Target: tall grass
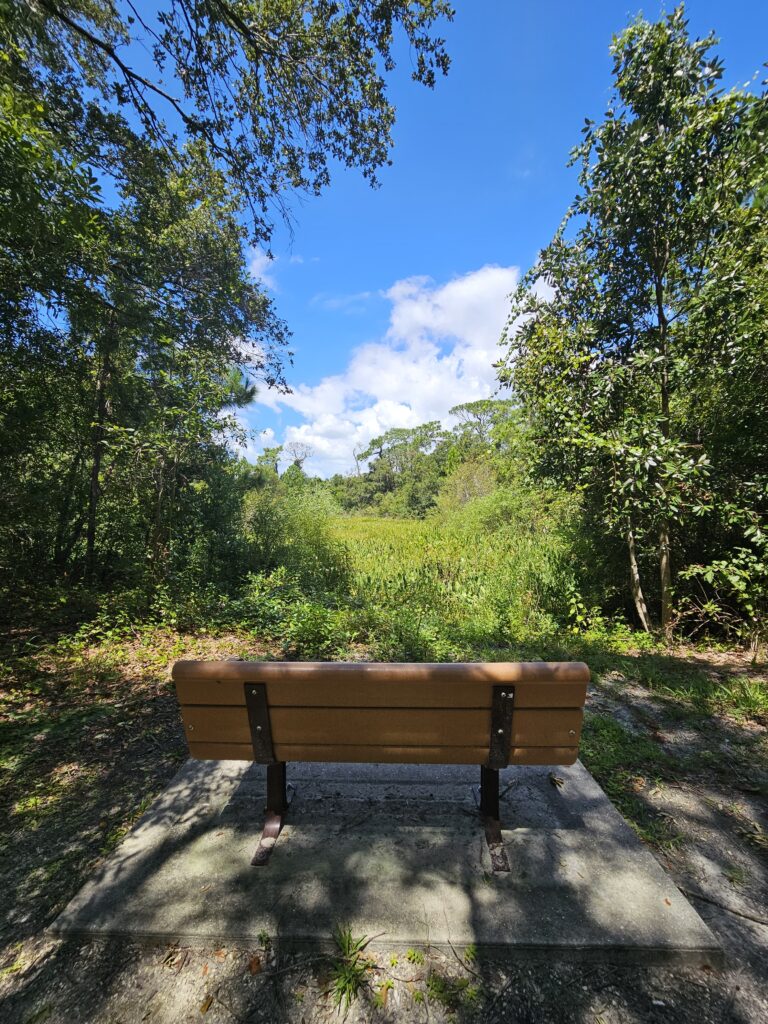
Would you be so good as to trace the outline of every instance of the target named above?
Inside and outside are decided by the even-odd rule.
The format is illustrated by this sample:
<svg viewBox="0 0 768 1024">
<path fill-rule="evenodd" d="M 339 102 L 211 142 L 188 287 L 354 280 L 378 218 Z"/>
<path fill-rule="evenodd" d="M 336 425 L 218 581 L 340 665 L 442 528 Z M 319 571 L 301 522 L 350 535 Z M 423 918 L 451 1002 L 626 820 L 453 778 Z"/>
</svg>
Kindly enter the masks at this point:
<svg viewBox="0 0 768 1024">
<path fill-rule="evenodd" d="M 567 519 L 565 508 L 534 498 L 525 506 L 500 491 L 424 521 L 361 518 L 337 519 L 332 534 L 345 546 L 351 569 L 349 596 L 352 606 L 360 610 L 367 641 L 378 657 L 469 657 L 476 651 L 522 644 L 555 632 L 568 616 L 568 598 L 574 586 L 565 526 Z"/>
<path fill-rule="evenodd" d="M 240 628 L 298 658 L 368 657 L 383 660 L 455 660 L 506 656 L 560 634 L 569 621 L 575 589 L 570 523 L 573 508 L 564 498 L 499 489 L 466 502 L 445 502 L 426 520 L 343 517 L 328 495 L 316 487 L 279 487 L 251 491 L 244 498 L 242 548 L 246 555 L 238 588 L 224 593 L 212 585 L 202 589 L 183 588 L 183 599 L 173 595 L 155 609 L 158 622 L 188 629 Z M 91 639 L 99 622 L 92 621 L 86 628 Z"/>
</svg>

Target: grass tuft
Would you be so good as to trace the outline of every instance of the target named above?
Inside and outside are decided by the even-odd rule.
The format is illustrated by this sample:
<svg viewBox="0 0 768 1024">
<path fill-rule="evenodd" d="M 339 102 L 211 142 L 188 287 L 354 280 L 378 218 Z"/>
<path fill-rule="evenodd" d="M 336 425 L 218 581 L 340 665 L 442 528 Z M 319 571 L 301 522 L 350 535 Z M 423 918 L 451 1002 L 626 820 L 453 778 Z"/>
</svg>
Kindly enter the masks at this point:
<svg viewBox="0 0 768 1024">
<path fill-rule="evenodd" d="M 369 940 L 366 936 L 355 938 L 349 927 L 336 926 L 333 936 L 339 955 L 334 959 L 331 970 L 331 990 L 337 1010 L 343 1006 L 346 1011 L 356 999 L 367 981 L 367 973 L 371 967 L 370 961 L 362 955 Z"/>
</svg>

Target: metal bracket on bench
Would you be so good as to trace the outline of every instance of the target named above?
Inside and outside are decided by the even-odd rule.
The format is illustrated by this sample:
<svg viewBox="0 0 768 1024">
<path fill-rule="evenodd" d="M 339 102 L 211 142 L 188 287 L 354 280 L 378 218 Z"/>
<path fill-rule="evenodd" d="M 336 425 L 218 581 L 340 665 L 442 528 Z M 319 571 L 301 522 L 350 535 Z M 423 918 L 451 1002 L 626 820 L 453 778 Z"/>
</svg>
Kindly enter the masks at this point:
<svg viewBox="0 0 768 1024">
<path fill-rule="evenodd" d="M 497 770 L 501 768 L 507 767 L 511 745 L 513 712 L 515 692 L 514 687 L 504 685 L 492 687 L 491 732 L 487 767 Z"/>
<path fill-rule="evenodd" d="M 268 862 L 282 828 L 287 811 L 294 794 L 294 787 L 286 782 L 286 766 L 284 762 L 267 765 L 267 803 L 265 809 L 265 819 L 261 839 L 251 861 L 252 866 L 265 866 Z"/>
<path fill-rule="evenodd" d="M 266 814 L 261 839 L 251 862 L 255 866 L 263 866 L 267 864 L 283 825 L 283 821 L 289 802 L 286 781 L 286 767 L 284 762 L 278 762 L 275 757 L 265 684 L 245 683 L 244 689 L 252 742 L 254 761 L 267 766 L 267 799 Z"/>
<path fill-rule="evenodd" d="M 503 843 L 499 818 L 499 770 L 508 765 L 512 736 L 513 713 L 515 692 L 514 687 L 506 685 L 492 687 L 491 730 L 487 765 L 481 767 L 480 808 L 485 824 L 485 834 L 493 872 L 510 872 L 510 865 Z"/>
<path fill-rule="evenodd" d="M 268 703 L 265 684 L 245 683 L 244 687 L 245 695 L 245 701 L 248 713 L 254 757 L 255 762 L 263 764 L 272 764 L 276 763 L 273 746 Z"/>
</svg>

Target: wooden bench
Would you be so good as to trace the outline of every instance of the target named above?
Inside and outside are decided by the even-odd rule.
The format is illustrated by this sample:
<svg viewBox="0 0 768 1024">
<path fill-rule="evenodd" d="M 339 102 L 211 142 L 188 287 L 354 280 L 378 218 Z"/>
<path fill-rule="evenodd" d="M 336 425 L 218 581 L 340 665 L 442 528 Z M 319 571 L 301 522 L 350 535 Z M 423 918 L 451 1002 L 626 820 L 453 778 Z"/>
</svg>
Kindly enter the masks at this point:
<svg viewBox="0 0 768 1024">
<path fill-rule="evenodd" d="M 509 765 L 568 765 L 576 762 L 589 670 L 582 662 L 404 664 L 366 663 L 259 662 L 231 661 L 178 661 L 172 669 L 191 757 L 203 759 L 238 759 L 267 764 L 267 800 L 264 832 L 252 864 L 266 864 L 287 810 L 286 763 L 290 761 L 480 765 L 480 804 L 495 870 L 509 870 L 501 841 L 499 818 L 499 770 Z"/>
</svg>

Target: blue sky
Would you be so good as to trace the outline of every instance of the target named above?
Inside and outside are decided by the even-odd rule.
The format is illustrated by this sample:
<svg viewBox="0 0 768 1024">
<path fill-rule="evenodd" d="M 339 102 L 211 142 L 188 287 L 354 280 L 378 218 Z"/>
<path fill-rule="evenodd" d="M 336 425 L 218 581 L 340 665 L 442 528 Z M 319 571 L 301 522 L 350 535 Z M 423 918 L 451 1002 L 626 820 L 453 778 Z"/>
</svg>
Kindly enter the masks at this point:
<svg viewBox="0 0 768 1024">
<path fill-rule="evenodd" d="M 306 470 L 324 475 L 352 469 L 354 446 L 391 427 L 413 425 L 435 417 L 447 421 L 450 406 L 493 393 L 493 363 L 511 289 L 555 231 L 575 191 L 575 170 L 566 167 L 570 150 L 578 142 L 585 117 L 601 119 L 611 87 L 609 41 L 640 9 L 621 0 L 535 0 L 455 0 L 456 19 L 445 31 L 453 66 L 432 92 L 410 81 L 407 53 L 391 80 L 390 95 L 398 110 L 392 167 L 383 170 L 381 189 L 374 191 L 354 172 L 338 170 L 331 188 L 319 198 L 295 203 L 293 241 L 283 228 L 275 233 L 272 264 L 256 252 L 251 267 L 273 294 L 278 309 L 293 331 L 294 365 L 288 375 L 294 394 L 285 397 L 264 390 L 243 418 L 258 435 L 247 450 L 251 458 L 264 446 L 300 439 L 310 443 L 314 452 Z M 715 51 L 724 59 L 726 88 L 765 78 L 763 63 L 768 60 L 768 2 L 753 0 L 690 0 L 686 10 L 694 36 L 714 30 L 721 40 Z M 641 9 L 647 18 L 657 18 L 662 8 L 654 4 Z"/>
</svg>

